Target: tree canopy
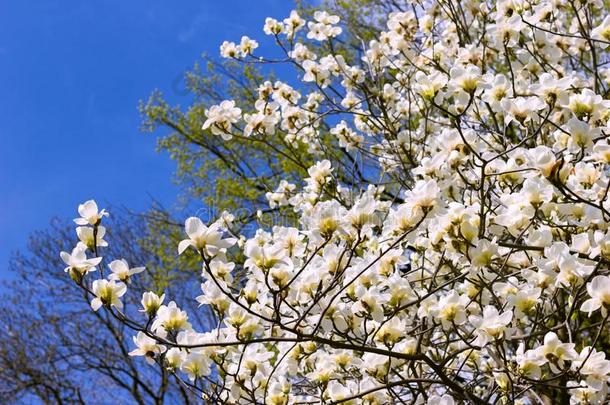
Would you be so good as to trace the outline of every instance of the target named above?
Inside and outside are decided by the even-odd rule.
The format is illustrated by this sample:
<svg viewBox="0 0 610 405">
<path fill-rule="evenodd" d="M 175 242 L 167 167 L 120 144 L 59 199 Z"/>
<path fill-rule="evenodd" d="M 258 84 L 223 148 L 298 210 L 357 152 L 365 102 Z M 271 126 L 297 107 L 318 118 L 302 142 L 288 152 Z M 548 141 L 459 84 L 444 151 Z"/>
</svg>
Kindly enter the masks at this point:
<svg viewBox="0 0 610 405">
<path fill-rule="evenodd" d="M 92 307 L 86 317 L 105 327 L 100 347 L 118 355 L 115 368 L 144 374 L 125 373 L 126 391 L 162 402 L 161 393 L 185 402 L 194 399 L 214 403 L 329 404 L 348 403 L 601 404 L 609 401 L 610 230 L 608 121 L 610 117 L 610 19 L 605 1 L 543 0 L 329 2 L 325 7 L 303 7 L 282 19 L 267 18 L 262 29 L 277 51 L 261 55 L 257 39 L 239 35 L 220 44 L 221 63 L 212 57 L 185 76 L 194 101 L 186 109 L 168 104 L 158 92 L 141 105 L 144 129 L 164 132 L 158 145 L 175 159 L 186 202 L 203 199 L 207 212 L 184 219 L 158 209 L 143 215 L 139 233 L 126 221 L 115 224 L 93 199 L 78 205 L 77 242 L 65 232 L 49 246 L 56 249 L 55 258 L 31 265 L 65 267 L 65 274 L 54 272 L 66 296 L 78 296 Z M 37 383 L 35 396 L 79 395 L 77 388 Z M 23 381 L 38 381 L 48 371 L 59 381 L 67 365 L 28 372 Z M 48 299 L 56 289 L 33 292 Z M 96 328 L 84 323 L 83 333 L 96 334 Z"/>
</svg>

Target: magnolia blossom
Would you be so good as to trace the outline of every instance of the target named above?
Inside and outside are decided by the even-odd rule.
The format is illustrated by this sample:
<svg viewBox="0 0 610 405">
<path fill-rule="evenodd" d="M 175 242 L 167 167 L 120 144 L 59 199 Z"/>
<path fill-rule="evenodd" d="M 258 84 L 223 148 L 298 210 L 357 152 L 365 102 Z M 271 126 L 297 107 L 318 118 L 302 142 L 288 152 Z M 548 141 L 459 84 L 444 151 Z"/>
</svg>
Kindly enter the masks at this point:
<svg viewBox="0 0 610 405">
<path fill-rule="evenodd" d="M 567 123 L 565 130 L 570 135 L 566 146 L 573 152 L 577 152 L 582 149 L 588 148 L 593 146 L 593 139 L 599 135 L 600 131 L 591 127 L 588 123 L 572 117 Z"/>
<path fill-rule="evenodd" d="M 246 36 L 242 36 L 239 46 L 240 51 L 243 57 L 244 56 L 254 53 L 253 52 L 258 46 L 258 42 Z"/>
<path fill-rule="evenodd" d="M 133 342 L 136 344 L 137 348 L 129 353 L 130 356 L 146 356 L 147 362 L 151 365 L 155 363 L 155 356 L 164 352 L 166 349 L 163 345 L 159 345 L 155 339 L 148 336 L 142 332 L 138 332 L 137 336 L 133 337 Z"/>
<path fill-rule="evenodd" d="M 180 368 L 180 367 L 184 361 L 186 356 L 185 352 L 179 349 L 174 347 L 166 351 L 165 356 L 165 362 L 167 366 L 170 370 Z"/>
<path fill-rule="evenodd" d="M 270 207 L 274 208 L 277 206 L 284 206 L 288 205 L 289 201 L 290 194 L 295 190 L 296 186 L 290 183 L 283 179 L 279 184 L 275 192 L 267 192 L 265 196 L 269 202 Z"/>
<path fill-rule="evenodd" d="M 548 105 L 554 105 L 555 103 L 564 104 L 568 103 L 568 91 L 567 91 L 573 80 L 571 77 L 564 77 L 557 80 L 553 74 L 545 72 L 540 75 L 540 82 L 531 86 L 533 92 L 538 96 L 544 99 Z"/>
<path fill-rule="evenodd" d="M 437 72 L 430 74 L 426 74 L 422 71 L 418 71 L 415 76 L 416 82 L 416 88 L 418 92 L 424 99 L 436 102 L 437 103 L 441 103 L 443 99 L 443 94 L 440 90 L 447 84 L 447 80 L 446 76 Z"/>
<path fill-rule="evenodd" d="M 413 188 L 408 194 L 407 201 L 411 203 L 413 208 L 420 208 L 424 210 L 429 210 L 435 206 L 438 200 L 440 192 L 437 184 L 433 179 L 428 181 L 418 181 Z"/>
<path fill-rule="evenodd" d="M 470 299 L 464 295 L 460 296 L 457 292 L 453 291 L 441 298 L 433 308 L 432 311 L 435 317 L 441 321 L 444 327 L 449 328 L 453 325 L 463 325 L 467 320 L 466 308 Z"/>
<path fill-rule="evenodd" d="M 106 233 L 106 228 L 100 225 L 95 228 L 90 227 L 86 226 L 80 226 L 76 228 L 77 237 L 79 238 L 79 242 L 77 246 L 82 248 L 84 250 L 89 249 L 93 250 L 97 247 L 104 247 L 108 246 L 107 241 L 103 239 Z"/>
<path fill-rule="evenodd" d="M 586 285 L 587 292 L 591 298 L 582 303 L 581 308 L 580 306 L 581 311 L 586 312 L 590 315 L 595 311 L 601 309 L 603 316 L 607 315 L 610 304 L 610 277 L 606 276 L 596 276 Z"/>
<path fill-rule="evenodd" d="M 194 217 L 189 217 L 185 223 L 185 230 L 189 238 L 181 241 L 178 247 L 178 253 L 182 254 L 188 247 L 192 247 L 198 251 L 206 253 L 208 255 L 213 256 L 227 249 L 235 244 L 235 239 L 232 238 L 222 239 L 222 235 L 219 224 L 215 223 L 208 227 L 198 218 Z"/>
<path fill-rule="evenodd" d="M 121 309 L 123 308 L 123 304 L 120 299 L 127 291 L 126 285 L 121 282 L 117 282 L 114 280 L 110 281 L 103 279 L 95 280 L 92 284 L 92 291 L 95 296 L 91 302 L 91 306 L 94 311 L 97 311 L 102 305 L 115 307 Z"/>
<path fill-rule="evenodd" d="M 599 352 L 594 348 L 588 346 L 583 348 L 577 358 L 572 362 L 572 370 L 578 370 L 582 375 L 586 376 L 586 381 L 588 385 L 598 390 L 601 390 L 607 392 L 608 375 L 610 374 L 610 360 L 608 360 L 605 352 Z"/>
<path fill-rule="evenodd" d="M 128 262 L 124 259 L 119 260 L 115 260 L 109 263 L 108 266 L 112 273 L 108 276 L 109 280 L 115 280 L 124 282 L 128 281 L 132 275 L 140 273 L 144 271 L 146 267 L 140 267 L 130 268 Z"/>
<path fill-rule="evenodd" d="M 305 25 L 306 21 L 300 17 L 296 10 L 291 10 L 289 17 L 285 18 L 283 22 L 285 26 L 285 31 L 287 36 L 290 37 L 294 36 L 297 31 L 298 31 Z"/>
<path fill-rule="evenodd" d="M 338 125 L 331 129 L 330 133 L 336 136 L 339 140 L 339 144 L 341 147 L 345 147 L 347 151 L 349 151 L 361 145 L 364 140 L 363 136 L 359 135 L 354 131 L 348 127 L 345 121 L 341 121 Z"/>
<path fill-rule="evenodd" d="M 141 311 L 146 313 L 150 316 L 155 315 L 157 311 L 162 304 L 165 298 L 165 294 L 163 294 L 159 297 L 158 295 L 153 292 L 144 292 L 142 297 L 141 302 L 143 308 Z"/>
<path fill-rule="evenodd" d="M 81 276 L 89 272 L 96 270 L 96 266 L 102 261 L 102 257 L 88 258 L 86 256 L 85 249 L 81 246 L 76 246 L 70 254 L 62 251 L 60 255 L 62 259 L 67 266 L 64 271 Z"/>
<path fill-rule="evenodd" d="M 539 379 L 542 373 L 541 365 L 542 367 L 546 361 L 536 350 L 531 350 L 525 351 L 525 346 L 522 342 L 517 349 L 515 356 L 515 360 L 518 365 L 518 370 L 519 374 L 531 379 Z"/>
<path fill-rule="evenodd" d="M 574 361 L 578 356 L 577 352 L 574 350 L 575 344 L 571 343 L 562 343 L 554 332 L 548 332 L 544 338 L 544 345 L 538 349 L 538 353 L 547 361 L 549 362 L 552 370 L 557 373 L 563 368 L 565 361 Z"/>
<path fill-rule="evenodd" d="M 333 170 L 331 166 L 331 162 L 327 160 L 323 160 L 310 167 L 308 170 L 308 173 L 312 181 L 319 184 L 326 182 L 331 174 Z"/>
<path fill-rule="evenodd" d="M 234 42 L 226 41 L 225 41 L 221 44 L 220 49 L 220 53 L 222 57 L 227 58 L 236 58 L 238 57 L 240 52 L 237 46 Z"/>
<path fill-rule="evenodd" d="M 94 200 L 89 200 L 81 204 L 79 204 L 78 208 L 79 218 L 74 219 L 74 222 L 79 225 L 99 225 L 99 224 L 104 216 L 108 217 L 108 214 L 103 208 L 100 212 L 96 203 Z"/>
<path fill-rule="evenodd" d="M 281 34 L 284 30 L 284 25 L 280 22 L 275 19 L 269 17 L 265 19 L 265 24 L 263 30 L 267 35 L 277 35 Z"/>
<path fill-rule="evenodd" d="M 339 22 L 339 16 L 331 15 L 324 11 L 316 11 L 314 14 L 315 22 L 308 22 L 309 31 L 307 35 L 308 38 L 318 40 L 316 41 L 321 41 L 338 36 L 342 32 L 342 28 L 333 26 Z"/>
<path fill-rule="evenodd" d="M 209 375 L 210 373 L 210 363 L 207 357 L 202 354 L 196 352 L 187 354 L 181 363 L 181 370 L 186 373 L 189 379 L 193 381 L 197 378 Z"/>
<path fill-rule="evenodd" d="M 203 130 L 210 128 L 212 133 L 220 136 L 225 140 L 230 140 L 232 137 L 231 133 L 232 131 L 232 125 L 238 122 L 241 118 L 241 109 L 235 106 L 235 102 L 232 100 L 228 101 L 226 100 L 217 105 L 215 105 L 206 110 L 206 114 L 207 118 L 202 127 Z"/>
<path fill-rule="evenodd" d="M 155 320 L 151 326 L 153 330 L 162 332 L 167 331 L 175 331 L 184 329 L 187 330 L 192 327 L 188 321 L 188 316 L 185 311 L 180 310 L 175 302 L 171 301 L 168 305 L 162 305 L 158 308 Z"/>
<path fill-rule="evenodd" d="M 482 79 L 480 69 L 476 66 L 470 65 L 465 67 L 459 66 L 453 67 L 450 71 L 450 75 L 449 88 L 454 91 L 462 91 L 469 94 L 474 93 L 480 86 Z"/>
<path fill-rule="evenodd" d="M 508 324 L 511 322 L 513 315 L 512 311 L 507 311 L 500 314 L 497 308 L 490 306 L 486 306 L 483 310 L 482 316 L 473 315 L 469 319 L 471 324 L 476 328 L 477 338 L 474 343 L 481 346 L 486 344 L 491 339 L 500 338 L 503 334 Z"/>
<path fill-rule="evenodd" d="M 537 97 L 519 97 L 512 99 L 503 99 L 501 103 L 503 108 L 506 110 L 505 123 L 507 124 L 513 121 L 517 121 L 518 123 L 523 124 L 533 119 L 537 119 L 537 113 L 545 107 L 544 102 Z"/>
</svg>

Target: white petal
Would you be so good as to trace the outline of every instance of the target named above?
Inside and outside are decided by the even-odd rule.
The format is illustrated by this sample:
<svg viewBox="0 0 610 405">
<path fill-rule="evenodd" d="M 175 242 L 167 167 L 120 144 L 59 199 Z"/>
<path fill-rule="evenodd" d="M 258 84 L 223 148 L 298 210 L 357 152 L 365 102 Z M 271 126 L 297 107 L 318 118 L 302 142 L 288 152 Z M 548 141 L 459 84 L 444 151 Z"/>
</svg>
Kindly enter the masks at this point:
<svg viewBox="0 0 610 405">
<path fill-rule="evenodd" d="M 195 217 L 189 217 L 185 222 L 185 231 L 190 238 L 194 238 L 193 237 L 198 235 L 201 231 L 205 229 L 205 225 L 203 223 L 199 218 Z"/>
<path fill-rule="evenodd" d="M 595 311 L 601 307 L 601 303 L 598 299 L 592 298 L 583 303 L 581 306 L 580 310 L 583 312 L 587 312 L 590 317 L 591 313 Z"/>
<path fill-rule="evenodd" d="M 61 259 L 66 263 L 64 264 L 70 265 L 70 263 L 71 257 L 69 253 L 62 251 L 60 254 Z"/>
<path fill-rule="evenodd" d="M 122 273 L 127 272 L 129 271 L 129 267 L 126 261 L 122 260 L 115 260 L 108 264 L 108 266 L 114 274 L 115 273 Z"/>
<path fill-rule="evenodd" d="M 116 284 L 115 290 L 115 294 L 119 297 L 120 297 L 126 293 L 127 287 L 124 283 L 120 282 Z"/>
<path fill-rule="evenodd" d="M 94 298 L 91 302 L 91 306 L 94 311 L 97 311 L 102 305 L 102 303 L 100 299 L 98 298 Z"/>
<path fill-rule="evenodd" d="M 97 203 L 93 200 L 89 200 L 84 203 L 79 205 L 78 210 L 79 213 L 82 217 L 87 218 L 97 215 L 98 211 Z"/>
<path fill-rule="evenodd" d="M 590 295 L 595 296 L 600 296 L 607 292 L 610 292 L 610 277 L 601 276 L 597 276 L 592 279 L 591 285 L 591 291 L 589 291 Z"/>
<path fill-rule="evenodd" d="M 194 243 L 189 239 L 187 239 L 180 242 L 178 248 L 178 254 L 182 254 L 189 246 L 193 246 L 194 248 Z"/>
</svg>

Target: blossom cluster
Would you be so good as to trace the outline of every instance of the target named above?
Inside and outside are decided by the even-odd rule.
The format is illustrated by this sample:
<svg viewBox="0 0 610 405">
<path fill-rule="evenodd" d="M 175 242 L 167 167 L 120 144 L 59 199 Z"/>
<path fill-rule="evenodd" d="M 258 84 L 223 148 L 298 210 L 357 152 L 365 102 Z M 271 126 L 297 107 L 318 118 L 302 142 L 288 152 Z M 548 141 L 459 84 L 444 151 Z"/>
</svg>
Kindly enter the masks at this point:
<svg viewBox="0 0 610 405">
<path fill-rule="evenodd" d="M 300 83 L 261 82 L 254 105 L 239 105 L 230 99 L 206 110 L 204 129 L 230 143 L 234 137 L 255 141 L 280 138 L 292 150 L 306 150 L 317 162 L 304 168 L 300 184 L 282 180 L 266 195 L 271 209 L 294 211 L 299 217 L 298 226 L 261 228 L 252 235 L 234 235 L 226 216 L 206 226 L 198 217 L 185 220 L 186 239 L 178 244 L 178 254 L 196 254 L 202 265 L 201 295 L 195 300 L 213 310 L 219 323 L 203 331 L 193 330 L 186 312 L 150 291 L 142 297 L 143 320 L 128 320 L 120 310 L 127 279 L 139 271 L 122 262 L 111 262 L 111 277 L 86 283 L 100 259 L 84 254 L 105 245 L 102 216 L 91 201 L 79 207 L 79 224 L 94 226 L 76 231 L 81 241 L 72 254 L 61 253 L 72 277 L 92 294 L 94 310 L 104 305 L 136 331 L 134 352 L 182 377 L 207 400 L 231 403 L 478 403 L 550 403 L 601 404 L 608 400 L 610 332 L 608 326 L 610 303 L 610 146 L 608 139 L 610 112 L 610 18 L 605 16 L 602 2 L 504 0 L 495 2 L 460 1 L 458 12 L 441 1 L 413 2 L 409 10 L 388 14 L 386 31 L 365 45 L 359 57 L 335 50 L 343 31 L 338 17 L 319 10 L 308 23 L 295 12 L 282 21 L 267 19 L 263 32 L 274 37 L 299 75 Z M 239 44 L 224 42 L 221 56 L 245 61 L 272 61 L 254 54 L 258 44 L 245 36 Z M 341 155 L 362 165 L 348 169 Z"/>
</svg>

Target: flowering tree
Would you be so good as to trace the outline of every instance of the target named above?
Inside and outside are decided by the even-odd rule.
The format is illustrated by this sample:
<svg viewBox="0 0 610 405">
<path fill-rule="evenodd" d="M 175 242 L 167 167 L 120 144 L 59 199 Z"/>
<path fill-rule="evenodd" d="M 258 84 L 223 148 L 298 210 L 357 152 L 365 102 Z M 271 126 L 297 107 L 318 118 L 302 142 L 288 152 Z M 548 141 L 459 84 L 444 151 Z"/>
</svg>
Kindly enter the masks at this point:
<svg viewBox="0 0 610 405">
<path fill-rule="evenodd" d="M 228 99 L 205 110 L 203 128 L 215 142 L 266 145 L 269 162 L 289 161 L 306 172 L 301 179 L 277 179 L 276 189 L 264 193 L 270 209 L 297 215 L 297 226 L 263 226 L 251 235 L 241 235 L 234 215 L 225 212 L 209 224 L 194 216 L 185 221 L 186 238 L 177 245 L 178 254 L 199 258 L 202 268 L 202 294 L 195 299 L 215 314 L 217 324 L 205 330 L 192 327 L 187 313 L 170 296 L 144 292 L 139 310 L 123 307 L 129 281 L 142 273 L 114 256 L 105 266 L 100 231 L 107 213 L 90 200 L 79 206 L 76 222 L 89 241 L 61 254 L 70 277 L 89 295 L 94 312 L 102 309 L 134 331 L 132 356 L 141 356 L 154 366 L 175 374 L 189 389 L 211 402 L 236 403 L 526 403 L 602 403 L 608 400 L 610 288 L 609 178 L 610 146 L 606 140 L 610 115 L 608 54 L 610 23 L 602 2 L 550 1 L 451 2 L 439 1 L 412 2 L 407 9 L 387 15 L 387 29 L 352 54 L 340 47 L 344 33 L 338 16 L 320 10 L 307 22 L 294 12 L 284 20 L 267 19 L 263 31 L 275 40 L 281 56 L 263 57 L 255 53 L 259 43 L 247 37 L 221 44 L 221 55 L 247 64 L 284 63 L 293 67 L 300 81 L 260 81 L 253 104 L 245 108 Z M 247 159 L 236 163 L 245 179 L 250 168 Z"/>
</svg>

